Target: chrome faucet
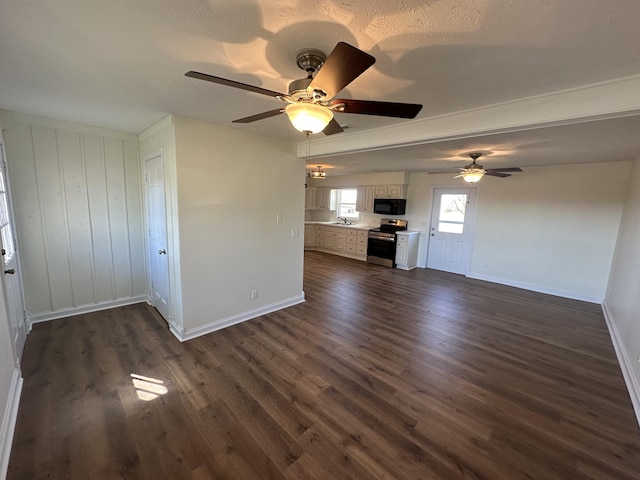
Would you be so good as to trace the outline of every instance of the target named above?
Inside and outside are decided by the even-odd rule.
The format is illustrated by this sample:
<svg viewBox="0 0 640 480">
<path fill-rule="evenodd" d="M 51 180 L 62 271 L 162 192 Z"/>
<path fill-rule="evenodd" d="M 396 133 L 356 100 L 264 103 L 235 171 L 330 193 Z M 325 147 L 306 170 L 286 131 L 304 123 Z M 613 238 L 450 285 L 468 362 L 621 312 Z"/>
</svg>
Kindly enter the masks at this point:
<svg viewBox="0 0 640 480">
<path fill-rule="evenodd" d="M 348 222 L 346 217 L 338 217 L 338 219 L 342 220 L 344 224 L 347 224 Z"/>
</svg>

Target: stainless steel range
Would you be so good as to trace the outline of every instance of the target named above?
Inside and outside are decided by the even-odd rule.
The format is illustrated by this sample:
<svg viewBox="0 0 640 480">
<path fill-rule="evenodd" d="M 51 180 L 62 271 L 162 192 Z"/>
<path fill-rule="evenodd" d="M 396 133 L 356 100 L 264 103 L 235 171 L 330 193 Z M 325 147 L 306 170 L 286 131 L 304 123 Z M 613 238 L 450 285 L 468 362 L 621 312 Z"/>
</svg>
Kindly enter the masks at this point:
<svg viewBox="0 0 640 480">
<path fill-rule="evenodd" d="M 395 268 L 396 243 L 396 236 L 395 232 L 407 229 L 408 221 L 388 218 L 383 218 L 379 227 L 368 230 L 367 255 L 367 262 L 389 267 L 389 268 Z"/>
</svg>

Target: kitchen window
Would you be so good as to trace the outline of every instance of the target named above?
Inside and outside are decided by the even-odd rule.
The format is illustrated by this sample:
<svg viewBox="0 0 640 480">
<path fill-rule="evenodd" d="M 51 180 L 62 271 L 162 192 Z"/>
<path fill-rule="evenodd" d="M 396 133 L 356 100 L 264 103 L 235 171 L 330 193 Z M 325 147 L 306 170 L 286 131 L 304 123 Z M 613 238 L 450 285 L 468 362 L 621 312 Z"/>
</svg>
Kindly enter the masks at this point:
<svg viewBox="0 0 640 480">
<path fill-rule="evenodd" d="M 355 220 L 359 219 L 359 214 L 356 210 L 357 189 L 336 189 L 335 192 L 336 209 L 335 209 L 337 218 L 343 217 L 349 220 Z"/>
</svg>

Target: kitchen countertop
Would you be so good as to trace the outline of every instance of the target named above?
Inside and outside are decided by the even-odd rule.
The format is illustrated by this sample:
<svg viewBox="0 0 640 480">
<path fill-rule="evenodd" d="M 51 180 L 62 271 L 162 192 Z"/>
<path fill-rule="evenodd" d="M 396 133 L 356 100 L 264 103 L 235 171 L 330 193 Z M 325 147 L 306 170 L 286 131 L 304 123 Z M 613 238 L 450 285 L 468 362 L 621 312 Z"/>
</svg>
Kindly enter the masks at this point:
<svg viewBox="0 0 640 480">
<path fill-rule="evenodd" d="M 318 225 L 330 227 L 347 228 L 362 230 L 368 230 L 376 227 L 374 226 L 365 225 L 359 224 L 347 224 L 330 222 L 310 221 L 305 221 L 305 225 Z"/>
</svg>

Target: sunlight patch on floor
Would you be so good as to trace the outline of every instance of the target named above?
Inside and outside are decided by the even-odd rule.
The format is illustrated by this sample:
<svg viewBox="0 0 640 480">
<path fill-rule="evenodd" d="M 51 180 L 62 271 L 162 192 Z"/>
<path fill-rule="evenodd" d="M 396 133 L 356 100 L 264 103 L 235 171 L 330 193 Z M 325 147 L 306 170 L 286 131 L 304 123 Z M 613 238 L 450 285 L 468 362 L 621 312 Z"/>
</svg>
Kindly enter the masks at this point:
<svg viewBox="0 0 640 480">
<path fill-rule="evenodd" d="M 140 400 L 146 401 L 150 401 L 155 399 L 162 395 L 166 394 L 168 390 L 164 385 L 163 381 L 156 379 L 135 374 L 131 374 L 132 382 L 136 390 L 137 395 Z"/>
</svg>

